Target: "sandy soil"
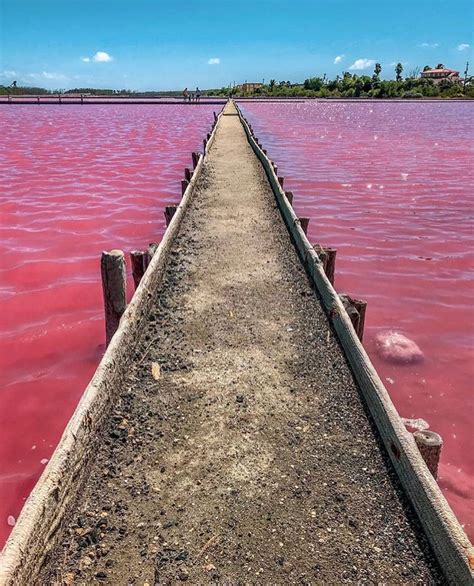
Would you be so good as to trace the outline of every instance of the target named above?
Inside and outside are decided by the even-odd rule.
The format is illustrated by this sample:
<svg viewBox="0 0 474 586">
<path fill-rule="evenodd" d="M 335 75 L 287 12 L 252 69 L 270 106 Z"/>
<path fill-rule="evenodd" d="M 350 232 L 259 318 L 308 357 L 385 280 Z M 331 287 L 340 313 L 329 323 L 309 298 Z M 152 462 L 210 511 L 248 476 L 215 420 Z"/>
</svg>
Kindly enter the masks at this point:
<svg viewBox="0 0 474 586">
<path fill-rule="evenodd" d="M 96 454 L 79 501 L 65 522 L 58 546 L 51 554 L 39 583 L 80 584 L 200 584 L 434 583 L 442 580 L 431 552 L 378 443 L 355 384 L 325 316 L 297 258 L 260 165 L 247 142 L 238 116 L 223 116 L 194 199 L 175 244 L 165 278 L 146 330 L 137 342 L 136 361 L 103 430 L 103 448 Z"/>
</svg>

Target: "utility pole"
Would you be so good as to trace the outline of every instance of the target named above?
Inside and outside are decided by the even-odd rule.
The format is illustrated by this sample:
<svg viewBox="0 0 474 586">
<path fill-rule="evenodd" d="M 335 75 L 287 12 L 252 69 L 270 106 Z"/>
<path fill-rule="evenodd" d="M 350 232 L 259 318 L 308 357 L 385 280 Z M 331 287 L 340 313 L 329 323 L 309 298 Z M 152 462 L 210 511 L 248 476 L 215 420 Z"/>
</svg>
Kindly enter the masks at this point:
<svg viewBox="0 0 474 586">
<path fill-rule="evenodd" d="M 463 92 L 465 93 L 465 89 L 467 81 L 468 72 L 469 68 L 469 62 L 466 62 L 466 66 L 464 74 Z"/>
</svg>

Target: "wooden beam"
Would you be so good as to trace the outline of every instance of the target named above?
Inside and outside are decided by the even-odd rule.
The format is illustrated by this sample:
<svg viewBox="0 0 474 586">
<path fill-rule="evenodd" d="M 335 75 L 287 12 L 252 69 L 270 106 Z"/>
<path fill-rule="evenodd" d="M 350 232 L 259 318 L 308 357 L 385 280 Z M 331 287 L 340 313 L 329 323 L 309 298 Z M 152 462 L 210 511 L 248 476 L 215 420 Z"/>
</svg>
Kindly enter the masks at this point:
<svg viewBox="0 0 474 586">
<path fill-rule="evenodd" d="M 438 467 L 443 441 L 440 435 L 430 430 L 419 430 L 412 433 L 421 455 L 433 477 L 436 479 L 438 472 Z"/>
<path fill-rule="evenodd" d="M 112 338 L 119 326 L 120 319 L 126 308 L 126 276 L 125 259 L 123 251 L 119 250 L 113 250 L 109 252 L 103 251 L 101 258 L 101 271 L 103 291 L 105 319 L 106 337 L 106 346 L 108 346 Z"/>
<path fill-rule="evenodd" d="M 146 262 L 147 252 L 142 250 L 136 250 L 130 252 L 131 263 L 132 269 L 132 274 L 134 282 L 135 290 L 137 289 L 146 269 L 147 264 Z"/>
<path fill-rule="evenodd" d="M 166 224 L 167 227 L 170 223 L 176 211 L 177 207 L 176 205 L 169 205 L 165 207 L 164 213 Z"/>
</svg>

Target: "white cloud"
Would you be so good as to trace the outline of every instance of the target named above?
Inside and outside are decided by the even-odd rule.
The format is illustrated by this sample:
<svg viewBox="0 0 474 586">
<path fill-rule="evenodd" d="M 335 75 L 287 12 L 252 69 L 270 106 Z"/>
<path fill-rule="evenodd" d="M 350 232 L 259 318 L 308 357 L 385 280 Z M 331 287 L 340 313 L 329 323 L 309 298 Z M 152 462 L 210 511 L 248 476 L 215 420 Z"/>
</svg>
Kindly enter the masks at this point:
<svg viewBox="0 0 474 586">
<path fill-rule="evenodd" d="M 81 57 L 81 59 L 82 61 L 87 63 L 91 61 L 90 57 Z"/>
<path fill-rule="evenodd" d="M 1 72 L 0 73 L 0 77 L 3 78 L 11 78 L 16 77 L 17 73 L 15 71 L 11 70 L 5 70 Z"/>
<path fill-rule="evenodd" d="M 439 47 L 439 43 L 430 43 L 424 42 L 420 44 L 420 47 L 427 48 L 435 48 Z"/>
<path fill-rule="evenodd" d="M 466 43 L 461 43 L 463 44 L 459 44 L 457 48 L 459 51 L 463 51 L 469 49 L 470 47 L 470 45 Z"/>
<path fill-rule="evenodd" d="M 97 51 L 99 52 L 96 52 L 92 59 L 93 59 L 94 62 L 109 62 L 113 60 L 112 56 L 110 56 L 107 52 L 101 51 Z"/>
<path fill-rule="evenodd" d="M 209 59 L 208 62 L 209 65 L 219 65 L 220 63 L 220 58 L 214 57 Z"/>
<path fill-rule="evenodd" d="M 364 58 L 360 58 L 362 59 L 358 59 L 348 68 L 351 70 L 363 70 L 368 68 L 374 65 L 375 64 L 375 60 Z"/>
<path fill-rule="evenodd" d="M 344 56 L 343 54 L 341 55 L 336 56 L 334 60 L 334 64 L 338 64 L 339 63 L 343 60 Z"/>
<path fill-rule="evenodd" d="M 31 79 L 38 80 L 46 80 L 63 81 L 68 79 L 68 77 L 63 74 L 56 73 L 44 71 L 40 72 L 42 73 L 31 73 L 27 76 L 31 78 Z"/>
</svg>

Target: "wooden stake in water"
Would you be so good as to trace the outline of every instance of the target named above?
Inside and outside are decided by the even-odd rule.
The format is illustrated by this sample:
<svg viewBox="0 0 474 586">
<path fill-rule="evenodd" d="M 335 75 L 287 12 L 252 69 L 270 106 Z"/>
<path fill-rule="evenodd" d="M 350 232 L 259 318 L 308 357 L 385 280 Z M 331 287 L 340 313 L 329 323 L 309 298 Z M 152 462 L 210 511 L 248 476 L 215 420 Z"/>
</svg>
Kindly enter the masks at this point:
<svg viewBox="0 0 474 586">
<path fill-rule="evenodd" d="M 305 235 L 307 235 L 308 228 L 310 219 L 309 217 L 300 217 L 299 219 L 300 225 Z"/>
<path fill-rule="evenodd" d="M 443 441 L 440 435 L 430 430 L 420 430 L 413 433 L 414 438 L 421 455 L 433 477 L 436 479 L 438 472 L 438 467 L 442 445 L 443 445 Z"/>
<path fill-rule="evenodd" d="M 356 333 L 362 343 L 364 331 L 367 301 L 353 298 L 345 294 L 338 295 L 339 296 L 347 312 Z"/>
<path fill-rule="evenodd" d="M 101 258 L 101 271 L 103 291 L 105 317 L 106 339 L 106 346 L 108 346 L 112 338 L 119 326 L 120 320 L 126 308 L 126 276 L 125 259 L 123 251 L 119 250 L 113 250 L 109 252 L 103 251 Z"/>
<path fill-rule="evenodd" d="M 133 280 L 134 280 L 135 289 L 137 289 L 146 269 L 147 263 L 146 259 L 147 255 L 147 252 L 141 250 L 139 251 L 134 251 L 130 252 L 132 271 Z"/>
<path fill-rule="evenodd" d="M 327 255 L 327 259 L 325 267 L 325 272 L 328 279 L 332 285 L 334 285 L 335 275 L 335 265 L 336 261 L 337 249 L 330 247 L 324 247 L 324 251 Z"/>
<path fill-rule="evenodd" d="M 177 209 L 177 205 L 170 205 L 165 207 L 164 214 L 167 227 L 168 226 L 175 213 Z"/>
</svg>

